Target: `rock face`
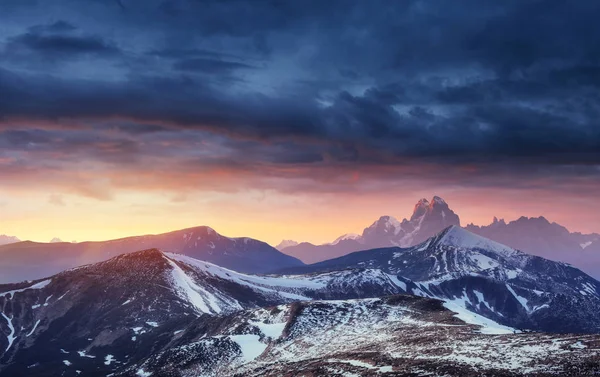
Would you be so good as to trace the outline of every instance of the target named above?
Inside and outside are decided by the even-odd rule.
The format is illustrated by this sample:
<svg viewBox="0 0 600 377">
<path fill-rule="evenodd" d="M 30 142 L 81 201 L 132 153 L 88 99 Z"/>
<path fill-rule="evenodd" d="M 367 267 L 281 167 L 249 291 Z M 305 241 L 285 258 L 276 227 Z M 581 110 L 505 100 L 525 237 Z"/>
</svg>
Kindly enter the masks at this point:
<svg viewBox="0 0 600 377">
<path fill-rule="evenodd" d="M 391 216 L 382 216 L 363 231 L 361 235 L 350 236 L 346 235 L 340 237 L 331 244 L 315 245 L 306 242 L 280 249 L 285 253 L 301 260 L 306 263 L 314 263 L 344 255 L 354 251 L 393 246 L 407 247 L 420 243 L 451 225 L 460 226 L 460 218 L 449 207 L 447 203 L 440 197 L 434 196 L 432 200 L 422 199 L 418 201 L 409 220 L 405 219 L 401 222 Z"/>
<path fill-rule="evenodd" d="M 152 249 L 122 255 L 103 262 L 66 271 L 40 281 L 0 286 L 0 362 L 0 377 L 25 376 L 199 376 L 287 376 L 300 371 L 305 375 L 430 375 L 435 372 L 450 376 L 502 375 L 580 375 L 600 371 L 596 350 L 600 345 L 599 335 L 562 336 L 537 333 L 514 335 L 516 331 L 466 309 L 462 304 L 483 298 L 479 306 L 501 309 L 495 305 L 505 299 L 499 291 L 497 297 L 464 286 L 465 300 L 441 300 L 402 294 L 422 290 L 439 295 L 453 287 L 434 287 L 376 269 L 362 267 L 291 276 L 256 276 L 239 273 L 182 255 Z M 434 269 L 443 275 L 488 274 L 489 261 L 474 252 L 502 255 L 509 264 L 528 259 L 509 248 L 448 230 L 427 243 L 439 252 L 451 252 L 446 247 L 457 247 L 457 253 L 470 255 L 458 258 L 446 255 L 448 262 Z M 415 265 L 413 276 L 418 280 L 432 272 L 418 263 L 419 257 L 431 258 L 424 249 L 406 249 L 399 264 L 406 260 Z M 522 292 L 515 282 L 513 290 Z"/>
<path fill-rule="evenodd" d="M 5 283 L 42 278 L 76 266 L 103 261 L 120 254 L 148 248 L 157 248 L 187 255 L 199 259 L 208 261 L 240 272 L 263 273 L 282 268 L 303 265 L 299 260 L 282 253 L 265 243 L 251 238 L 230 238 L 221 235 L 209 227 L 196 227 L 163 234 L 133 237 L 101 242 L 59 243 L 37 243 L 29 241 L 0 246 L 0 283 Z"/>
<path fill-rule="evenodd" d="M 600 332 L 600 283 L 576 268 L 566 264 L 527 254 L 469 232 L 457 226 L 452 226 L 422 244 L 409 248 L 383 248 L 352 253 L 338 258 L 287 271 L 297 273 L 322 272 L 353 268 L 377 269 L 397 277 L 407 283 L 407 291 L 416 295 L 447 300 L 507 326 L 553 332 Z"/>
</svg>

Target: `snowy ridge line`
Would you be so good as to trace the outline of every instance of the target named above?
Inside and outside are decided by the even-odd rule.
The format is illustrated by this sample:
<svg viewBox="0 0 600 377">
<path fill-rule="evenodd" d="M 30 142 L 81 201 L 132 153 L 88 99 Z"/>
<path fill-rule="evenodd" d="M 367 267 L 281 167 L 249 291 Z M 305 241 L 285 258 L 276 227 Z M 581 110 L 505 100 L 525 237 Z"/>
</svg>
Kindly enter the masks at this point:
<svg viewBox="0 0 600 377">
<path fill-rule="evenodd" d="M 329 275 L 339 274 L 339 272 L 330 272 L 308 277 L 300 275 L 275 277 L 271 276 L 259 276 L 244 274 L 223 268 L 213 264 L 178 254 L 162 252 L 164 256 L 174 268 L 173 277 L 180 295 L 187 297 L 190 302 L 199 312 L 210 314 L 235 311 L 243 309 L 237 301 L 219 300 L 216 295 L 210 293 L 203 288 L 198 286 L 174 261 L 179 261 L 211 275 L 240 284 L 259 291 L 276 294 L 295 301 L 315 301 L 309 297 L 293 293 L 297 288 L 310 289 L 321 289 L 335 283 L 335 279 L 328 279 Z M 413 291 L 414 295 L 440 300 L 450 310 L 456 313 L 457 317 L 466 323 L 481 326 L 480 332 L 484 334 L 504 334 L 516 332 L 515 329 L 501 325 L 494 321 L 486 318 L 467 309 L 467 302 L 472 305 L 465 293 L 462 299 L 456 300 L 435 296 L 426 289 Z M 364 272 L 375 282 L 382 282 L 381 278 L 407 293 L 407 285 L 394 274 L 388 274 L 378 269 L 368 269 Z M 488 257 L 481 255 L 483 260 Z M 471 271 L 474 276 L 480 276 Z M 350 273 L 354 270 L 345 270 Z M 435 284 L 433 280 L 429 282 Z"/>
<path fill-rule="evenodd" d="M 9 291 L 0 293 L 0 296 L 3 296 L 10 295 L 9 299 L 13 299 L 14 294 L 25 291 L 31 289 L 41 289 L 45 287 L 49 284 L 51 283 L 51 279 L 48 279 L 41 281 L 28 287 L 23 288 Z"/>
</svg>

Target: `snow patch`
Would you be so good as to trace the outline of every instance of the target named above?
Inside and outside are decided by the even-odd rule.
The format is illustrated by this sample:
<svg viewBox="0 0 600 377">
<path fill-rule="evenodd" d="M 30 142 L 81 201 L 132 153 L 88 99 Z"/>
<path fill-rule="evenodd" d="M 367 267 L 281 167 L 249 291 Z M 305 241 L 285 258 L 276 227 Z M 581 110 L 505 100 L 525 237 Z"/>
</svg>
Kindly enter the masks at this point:
<svg viewBox="0 0 600 377">
<path fill-rule="evenodd" d="M 168 258 L 165 258 L 172 267 L 171 275 L 174 287 L 179 295 L 187 299 L 199 312 L 208 314 L 219 313 L 223 311 L 219 304 L 217 299 L 214 295 L 198 285 L 174 262 Z M 230 303 L 241 308 L 241 307 L 237 301 L 233 302 L 230 301 Z"/>
<path fill-rule="evenodd" d="M 396 275 L 388 274 L 386 274 L 393 283 L 402 289 L 406 292 L 407 292 L 407 287 L 406 283 L 403 282 L 398 279 Z"/>
<path fill-rule="evenodd" d="M 15 331 L 14 327 L 12 323 L 12 318 L 10 318 L 3 313 L 0 313 L 8 323 L 8 325 L 10 332 L 8 336 L 7 334 L 8 345 L 5 351 L 6 352 L 10 349 L 16 337 L 15 336 Z"/>
<path fill-rule="evenodd" d="M 506 284 L 507 289 L 511 292 L 511 293 L 519 302 L 525 309 L 529 314 L 530 310 L 528 306 L 528 301 L 527 299 L 523 297 L 518 295 L 509 284 Z"/>
<path fill-rule="evenodd" d="M 34 325 L 34 326 L 30 332 L 26 334 L 26 337 L 28 337 L 33 334 L 33 333 L 39 324 L 40 322 L 39 318 Z"/>
<path fill-rule="evenodd" d="M 116 361 L 113 355 L 109 354 L 105 356 L 105 360 L 104 364 L 106 365 L 110 365 L 112 362 Z"/>
<path fill-rule="evenodd" d="M 481 326 L 479 332 L 483 334 L 512 334 L 517 332 L 516 329 L 501 325 L 492 320 L 467 310 L 455 300 L 446 300 L 443 306 L 455 313 L 455 318 L 456 317 L 467 323 Z"/>
<path fill-rule="evenodd" d="M 267 347 L 267 345 L 260 342 L 258 335 L 248 334 L 242 335 L 230 335 L 229 338 L 238 344 L 240 348 L 242 353 L 242 357 L 245 362 L 249 362 L 252 361 L 258 357 L 264 352 Z"/>
<path fill-rule="evenodd" d="M 86 351 L 82 350 L 83 351 L 77 351 L 77 353 L 78 353 L 80 357 L 95 358 L 96 358 L 96 356 L 90 355 L 87 354 Z"/>
<path fill-rule="evenodd" d="M 273 340 L 277 340 L 281 336 L 286 325 L 286 322 L 280 323 L 266 324 L 268 323 L 249 321 L 249 324 L 259 328 L 262 333 Z"/>
</svg>

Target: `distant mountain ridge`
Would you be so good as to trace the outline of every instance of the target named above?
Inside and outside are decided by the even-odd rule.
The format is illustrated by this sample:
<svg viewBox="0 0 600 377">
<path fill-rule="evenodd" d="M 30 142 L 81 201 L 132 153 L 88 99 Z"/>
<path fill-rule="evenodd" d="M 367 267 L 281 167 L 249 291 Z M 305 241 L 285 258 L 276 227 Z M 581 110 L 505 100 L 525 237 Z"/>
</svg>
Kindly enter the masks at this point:
<svg viewBox="0 0 600 377">
<path fill-rule="evenodd" d="M 10 244 L 13 243 L 20 242 L 20 239 L 14 236 L 10 236 L 2 234 L 1 236 L 0 234 L 0 245 Z"/>
<path fill-rule="evenodd" d="M 155 235 L 138 236 L 100 242 L 60 243 L 39 243 L 28 241 L 0 246 L 0 283 L 5 283 L 37 279 L 54 274 L 66 269 L 106 260 L 117 255 L 147 248 L 155 248 L 183 254 L 241 272 L 256 273 L 263 273 L 283 268 L 304 265 L 301 261 L 280 252 L 264 242 L 245 237 L 233 238 L 222 236 L 210 227 L 202 226 Z"/>
<path fill-rule="evenodd" d="M 400 222 L 392 216 L 382 216 L 368 227 L 364 229 L 361 235 L 344 235 L 329 244 L 315 245 L 305 242 L 279 249 L 285 253 L 301 260 L 306 263 L 313 263 L 341 256 L 353 251 L 392 246 L 407 247 L 422 242 L 435 234 L 452 225 L 460 226 L 460 219 L 442 198 L 435 195 L 431 201 L 423 198 L 416 204 L 410 219 L 404 219 Z"/>
<path fill-rule="evenodd" d="M 549 221 L 543 216 L 530 218 L 522 216 L 518 219 L 507 223 L 502 219 L 495 218 L 491 224 L 486 226 L 467 225 L 465 229 L 477 234 L 531 254 L 540 256 L 550 259 L 570 263 L 595 276 L 600 276 L 600 234 L 590 234 L 572 233 L 562 225 Z"/>
<path fill-rule="evenodd" d="M 315 245 L 305 242 L 279 249 L 307 263 L 315 263 L 345 255 L 355 251 L 393 246 L 408 247 L 416 245 L 451 225 L 460 226 L 460 218 L 443 199 L 435 195 L 432 200 L 421 199 L 416 204 L 411 217 L 400 222 L 392 216 L 383 216 L 366 228 L 360 236 L 351 238 L 341 237 L 329 244 Z M 494 218 L 492 223 L 486 226 L 465 225 L 466 230 L 525 252 L 554 260 L 570 263 L 595 276 L 600 276 L 600 234 L 590 234 L 572 233 L 559 224 L 550 222 L 544 217 L 523 217 L 507 223 L 504 219 Z"/>
</svg>

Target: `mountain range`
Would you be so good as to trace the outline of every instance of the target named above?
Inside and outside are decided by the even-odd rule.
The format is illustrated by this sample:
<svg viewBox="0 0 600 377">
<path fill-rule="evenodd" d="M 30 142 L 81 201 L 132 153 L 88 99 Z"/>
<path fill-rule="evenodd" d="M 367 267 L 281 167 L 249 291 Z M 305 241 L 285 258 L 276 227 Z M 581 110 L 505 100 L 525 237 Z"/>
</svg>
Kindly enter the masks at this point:
<svg viewBox="0 0 600 377">
<path fill-rule="evenodd" d="M 460 225 L 460 219 L 442 198 L 435 196 L 430 203 L 427 199 L 422 199 L 415 205 L 413 213 L 409 220 L 405 219 L 400 222 L 392 216 L 382 216 L 363 231 L 361 235 L 349 234 L 341 236 L 331 243 L 320 245 L 314 245 L 310 243 L 304 242 L 293 245 L 293 241 L 287 241 L 286 245 L 292 245 L 284 247 L 279 246 L 279 250 L 287 254 L 295 257 L 306 263 L 313 263 L 341 256 L 353 251 L 392 246 L 405 247 L 420 243 L 449 226 L 454 225 Z"/>
<path fill-rule="evenodd" d="M 278 250 L 295 257 L 306 263 L 315 263 L 345 255 L 357 251 L 383 247 L 408 247 L 416 245 L 451 225 L 460 226 L 460 218 L 441 197 L 434 196 L 433 200 L 422 199 L 417 202 L 410 218 L 399 221 L 391 216 L 383 216 L 362 231 L 361 235 L 342 236 L 332 243 L 317 245 L 305 242 L 299 243 L 291 241 L 278 245 Z M 550 222 L 544 217 L 522 217 L 516 220 L 508 222 L 495 218 L 491 224 L 486 226 L 466 225 L 465 229 L 490 239 L 527 253 L 573 264 L 595 277 L 600 277 L 600 234 L 595 233 L 591 234 L 572 233 L 559 224 Z"/>
<path fill-rule="evenodd" d="M 209 227 L 202 226 L 161 234 L 132 237 L 100 242 L 86 242 L 72 243 L 64 242 L 42 243 L 27 241 L 0 246 L 0 283 L 37 279 L 57 273 L 63 270 L 91 263 L 99 262 L 121 254 L 149 248 L 153 248 L 180 253 L 243 272 L 262 273 L 284 268 L 302 265 L 303 263 L 296 259 L 280 252 L 266 243 L 250 238 L 230 238 L 221 235 Z"/>
<path fill-rule="evenodd" d="M 4 245 L 13 243 L 20 242 L 20 241 L 17 237 L 5 235 L 3 234 L 1 235 L 0 236 L 0 245 Z"/>
<path fill-rule="evenodd" d="M 155 248 L 119 255 L 102 262 L 69 269 L 49 277 L 23 283 L 0 285 L 0 356 L 0 376 L 246 376 L 395 376 L 399 375 L 418 376 L 510 376 L 591 375 L 599 373 L 600 321 L 600 283 L 574 267 L 523 253 L 453 225 L 416 246 L 407 248 L 393 247 L 358 252 L 310 266 L 285 266 L 279 274 L 255 275 L 239 272 L 179 253 L 161 251 Z"/>
</svg>

